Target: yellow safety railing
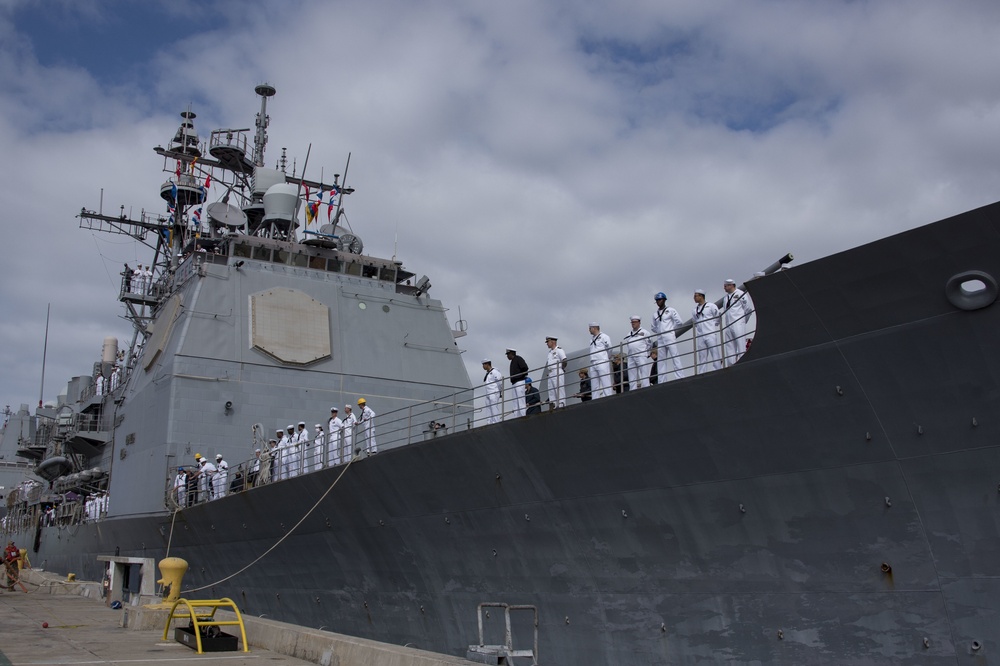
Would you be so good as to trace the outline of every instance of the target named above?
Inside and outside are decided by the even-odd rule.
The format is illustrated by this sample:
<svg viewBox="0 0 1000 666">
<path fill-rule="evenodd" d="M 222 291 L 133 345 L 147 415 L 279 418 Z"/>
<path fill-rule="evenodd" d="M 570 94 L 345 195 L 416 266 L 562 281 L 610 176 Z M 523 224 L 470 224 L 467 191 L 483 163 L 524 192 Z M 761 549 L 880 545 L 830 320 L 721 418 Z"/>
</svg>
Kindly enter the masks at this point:
<svg viewBox="0 0 1000 666">
<path fill-rule="evenodd" d="M 212 600 L 189 600 L 182 598 L 174 602 L 167 619 L 162 640 L 167 640 L 172 619 L 190 618 L 196 639 L 198 654 L 203 654 L 203 648 L 200 628 L 204 626 L 239 626 L 244 652 L 249 652 L 244 623 L 241 613 L 234 602 L 228 598 Z M 236 620 L 215 620 L 215 613 L 220 608 L 230 608 L 236 615 Z M 187 614 L 177 613 L 177 607 L 182 604 L 187 608 Z M 194 609 L 208 609 L 212 610 L 208 613 L 199 613 Z"/>
</svg>

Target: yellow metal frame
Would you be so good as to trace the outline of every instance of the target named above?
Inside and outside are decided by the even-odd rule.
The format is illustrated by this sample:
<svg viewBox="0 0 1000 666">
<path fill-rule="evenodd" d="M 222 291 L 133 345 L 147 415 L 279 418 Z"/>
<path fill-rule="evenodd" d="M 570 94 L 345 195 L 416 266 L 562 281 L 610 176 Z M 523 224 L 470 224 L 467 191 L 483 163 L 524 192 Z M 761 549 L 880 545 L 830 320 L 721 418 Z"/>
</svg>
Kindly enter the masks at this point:
<svg viewBox="0 0 1000 666">
<path fill-rule="evenodd" d="M 213 600 L 189 600 L 182 598 L 174 602 L 167 620 L 163 635 L 163 640 L 167 640 L 172 620 L 189 618 L 192 622 L 197 644 L 197 654 L 203 654 L 201 634 L 200 627 L 205 626 L 239 626 L 244 652 L 249 652 L 244 623 L 241 613 L 234 602 L 228 598 Z M 236 620 L 215 620 L 215 613 L 220 608 L 230 608 L 236 615 Z M 182 604 L 187 608 L 187 614 L 177 614 L 177 607 Z M 212 611 L 208 613 L 199 613 L 194 609 L 208 609 Z"/>
</svg>

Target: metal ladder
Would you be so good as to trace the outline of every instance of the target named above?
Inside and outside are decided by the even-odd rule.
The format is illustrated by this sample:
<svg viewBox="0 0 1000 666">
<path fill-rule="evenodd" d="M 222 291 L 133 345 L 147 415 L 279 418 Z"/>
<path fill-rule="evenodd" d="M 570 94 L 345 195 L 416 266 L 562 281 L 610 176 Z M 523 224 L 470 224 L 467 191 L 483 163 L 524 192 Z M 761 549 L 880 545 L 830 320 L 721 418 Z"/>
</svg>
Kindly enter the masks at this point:
<svg viewBox="0 0 1000 666">
<path fill-rule="evenodd" d="M 514 605 L 497 602 L 483 602 L 477 606 L 479 637 L 478 645 L 469 645 L 466 658 L 479 663 L 510 666 L 515 658 L 530 658 L 532 666 L 537 666 L 538 642 L 538 611 L 534 605 Z M 510 615 L 511 611 L 532 611 L 534 632 L 533 649 L 514 649 Z M 485 608 L 503 608 L 505 625 L 504 643 L 500 645 L 486 645 L 484 639 L 484 631 L 483 616 Z"/>
</svg>

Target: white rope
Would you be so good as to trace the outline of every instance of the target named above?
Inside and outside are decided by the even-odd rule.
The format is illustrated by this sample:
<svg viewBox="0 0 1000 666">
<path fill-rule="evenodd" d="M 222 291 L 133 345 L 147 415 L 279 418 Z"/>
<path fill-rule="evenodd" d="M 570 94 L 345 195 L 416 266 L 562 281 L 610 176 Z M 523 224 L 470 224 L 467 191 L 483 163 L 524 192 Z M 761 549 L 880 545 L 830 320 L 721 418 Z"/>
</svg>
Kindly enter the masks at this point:
<svg viewBox="0 0 1000 666">
<path fill-rule="evenodd" d="M 241 574 L 254 566 L 274 550 L 285 540 L 310 516 L 337 484 L 352 464 L 360 455 L 352 458 L 325 492 L 320 497 L 312 507 L 304 514 L 300 520 L 287 531 L 284 535 L 262 554 L 245 566 L 237 571 L 221 579 L 203 586 L 184 590 L 182 590 L 182 594 L 187 594 L 210 588 L 225 582 Z M 171 528 L 171 536 L 173 529 L 173 525 Z"/>
</svg>

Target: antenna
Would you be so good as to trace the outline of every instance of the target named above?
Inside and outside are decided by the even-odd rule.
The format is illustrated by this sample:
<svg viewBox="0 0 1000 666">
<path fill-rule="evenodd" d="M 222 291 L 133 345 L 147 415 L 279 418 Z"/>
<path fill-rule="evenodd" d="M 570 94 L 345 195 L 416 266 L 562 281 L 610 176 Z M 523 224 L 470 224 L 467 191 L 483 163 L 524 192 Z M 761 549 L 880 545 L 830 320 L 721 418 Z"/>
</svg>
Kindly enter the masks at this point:
<svg viewBox="0 0 1000 666">
<path fill-rule="evenodd" d="M 47 351 L 47 343 L 49 326 L 51 303 L 47 304 L 47 311 L 45 332 L 43 348 L 43 356 L 41 376 L 41 381 L 40 394 L 38 406 L 42 407 L 43 403 L 45 370 Z"/>
<path fill-rule="evenodd" d="M 260 167 L 264 167 L 264 152 L 267 141 L 267 137 L 266 130 L 269 124 L 269 117 L 266 112 L 267 99 L 276 94 L 276 89 L 267 83 L 263 83 L 255 87 L 255 91 L 261 98 L 261 109 L 256 118 L 256 130 L 253 159 L 256 166 Z"/>
<path fill-rule="evenodd" d="M 334 219 L 334 225 L 336 226 L 339 222 L 341 216 L 343 199 L 343 194 L 351 194 L 354 190 L 347 186 L 347 176 L 351 157 L 351 153 L 349 151 L 346 163 L 344 173 L 342 184 L 338 198 L 337 210 Z"/>
</svg>

